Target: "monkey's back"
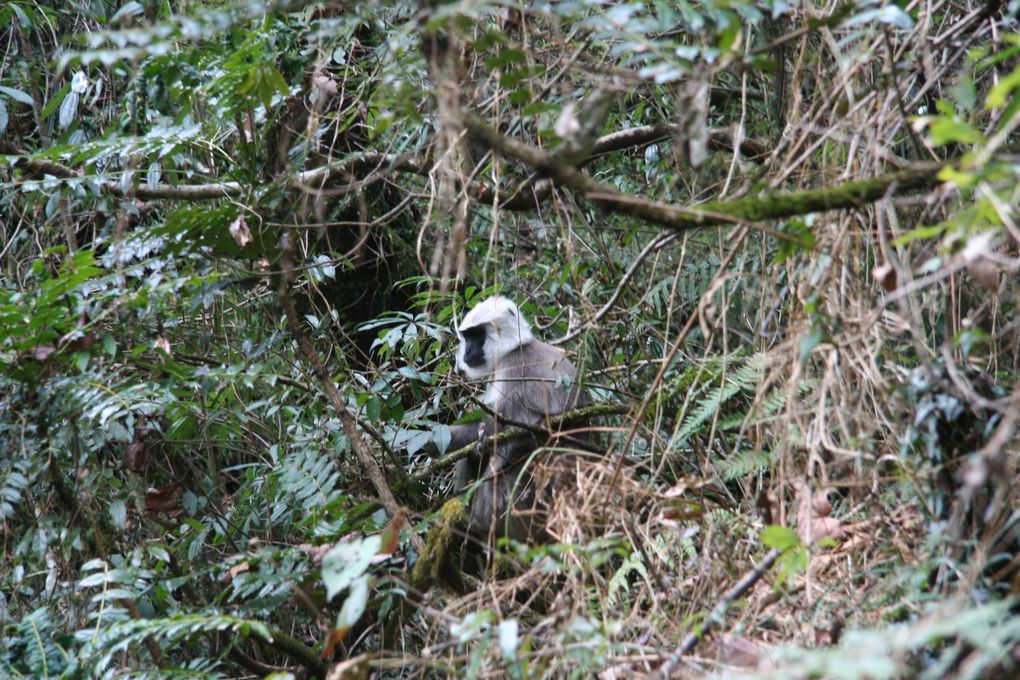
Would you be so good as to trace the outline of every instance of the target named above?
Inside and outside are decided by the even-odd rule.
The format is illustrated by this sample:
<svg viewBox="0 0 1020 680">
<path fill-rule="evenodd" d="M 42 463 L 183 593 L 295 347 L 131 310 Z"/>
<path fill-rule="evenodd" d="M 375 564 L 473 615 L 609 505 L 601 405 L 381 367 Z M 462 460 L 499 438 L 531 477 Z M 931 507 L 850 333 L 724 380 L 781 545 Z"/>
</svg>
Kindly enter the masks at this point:
<svg viewBox="0 0 1020 680">
<path fill-rule="evenodd" d="M 587 395 L 576 385 L 576 368 L 567 358 L 563 350 L 537 340 L 533 340 L 515 349 L 503 357 L 496 370 L 490 388 L 489 398 L 499 418 L 509 422 L 533 426 L 546 424 L 546 420 L 588 403 Z M 487 428 L 493 424 L 490 419 Z"/>
<path fill-rule="evenodd" d="M 484 467 L 486 478 L 473 501 L 470 514 L 470 525 L 477 528 L 493 525 L 497 536 L 507 536 L 523 541 L 541 534 L 543 499 L 536 498 L 531 474 L 527 468 L 533 461 L 532 454 L 539 446 L 555 446 L 557 442 L 551 420 L 569 411 L 590 403 L 587 394 L 576 385 L 576 367 L 566 358 L 565 351 L 533 339 L 504 356 L 497 367 L 489 391 L 488 398 L 497 418 L 487 417 L 484 426 L 484 436 L 489 437 L 506 428 L 521 425 L 547 429 L 551 433 L 546 436 L 535 433 L 524 434 L 500 442 L 489 452 Z"/>
</svg>

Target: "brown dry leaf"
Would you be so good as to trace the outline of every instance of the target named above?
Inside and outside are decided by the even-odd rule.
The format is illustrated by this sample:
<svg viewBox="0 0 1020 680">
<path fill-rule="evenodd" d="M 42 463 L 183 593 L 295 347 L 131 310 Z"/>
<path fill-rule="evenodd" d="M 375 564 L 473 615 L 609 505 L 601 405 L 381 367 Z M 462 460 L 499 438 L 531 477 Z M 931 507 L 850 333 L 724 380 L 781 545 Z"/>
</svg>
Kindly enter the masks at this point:
<svg viewBox="0 0 1020 680">
<path fill-rule="evenodd" d="M 762 665 L 769 665 L 766 650 L 761 644 L 740 636 L 728 633 L 724 633 L 718 636 L 717 644 L 721 660 L 730 665 L 746 668 L 756 668 Z"/>
<path fill-rule="evenodd" d="M 969 272 L 978 283 L 991 293 L 997 293 L 999 284 L 999 274 L 998 267 L 992 257 L 996 249 L 996 245 L 994 232 L 987 231 L 965 237 L 959 234 L 958 238 L 965 239 L 965 243 L 960 253 L 960 257 L 966 265 Z"/>
<path fill-rule="evenodd" d="M 898 285 L 896 271 L 890 263 L 886 263 L 873 268 L 872 273 L 873 279 L 881 285 L 885 291 L 890 293 L 896 290 Z"/>
<path fill-rule="evenodd" d="M 990 293 L 994 294 L 998 292 L 999 284 L 999 269 L 995 262 L 987 257 L 980 257 L 968 264 L 968 271 L 973 278 L 986 290 Z"/>
<path fill-rule="evenodd" d="M 232 222 L 229 227 L 229 232 L 231 236 L 241 249 L 244 249 L 247 245 L 251 243 L 253 239 L 250 231 L 247 225 L 243 215 L 239 215 L 237 219 Z"/>
<path fill-rule="evenodd" d="M 246 572 L 250 570 L 250 563 L 246 560 L 237 563 L 228 570 L 229 576 L 232 578 L 238 575 L 238 574 Z"/>
<path fill-rule="evenodd" d="M 141 467 L 141 463 L 145 450 L 145 446 L 144 441 L 139 440 L 135 440 L 125 447 L 121 465 L 122 469 L 137 472 Z"/>
<path fill-rule="evenodd" d="M 172 518 L 178 517 L 184 513 L 184 509 L 180 504 L 180 487 L 176 485 L 172 485 L 161 489 L 150 488 L 145 493 L 145 507 L 148 513 L 152 515 L 159 513 L 163 513 Z"/>
<path fill-rule="evenodd" d="M 328 659 L 332 657 L 336 646 L 342 642 L 348 632 L 348 628 L 331 628 L 328 637 L 323 649 L 323 656 Z"/>
<path fill-rule="evenodd" d="M 401 509 L 390 521 L 381 533 L 381 546 L 379 552 L 380 554 L 391 555 L 395 552 L 399 546 L 400 530 L 406 523 L 406 511 Z"/>
<path fill-rule="evenodd" d="M 798 489 L 799 499 L 797 517 L 797 531 L 803 541 L 815 543 L 824 539 L 842 540 L 845 536 L 845 532 L 840 521 L 829 516 L 832 510 L 832 506 L 828 499 L 828 490 L 820 490 L 812 494 L 806 484 L 799 484 Z"/>
</svg>

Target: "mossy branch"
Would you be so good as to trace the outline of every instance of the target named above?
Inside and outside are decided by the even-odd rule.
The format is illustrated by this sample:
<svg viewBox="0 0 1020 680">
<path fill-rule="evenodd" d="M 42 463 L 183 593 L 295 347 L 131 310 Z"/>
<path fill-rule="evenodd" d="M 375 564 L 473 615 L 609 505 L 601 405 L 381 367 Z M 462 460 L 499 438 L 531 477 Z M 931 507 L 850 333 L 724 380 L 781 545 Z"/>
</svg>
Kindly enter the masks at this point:
<svg viewBox="0 0 1020 680">
<path fill-rule="evenodd" d="M 726 201 L 709 202 L 693 208 L 678 207 L 628 194 L 589 177 L 577 168 L 557 162 L 551 154 L 502 135 L 476 116 L 466 115 L 464 124 L 473 136 L 493 150 L 526 163 L 556 183 L 581 193 L 589 200 L 615 212 L 628 215 L 678 231 L 724 224 L 734 224 L 779 219 L 830 210 L 860 207 L 874 202 L 886 196 L 911 193 L 932 188 L 939 184 L 938 173 L 945 165 L 938 163 L 919 164 L 909 169 L 882 175 L 871 179 L 847 182 L 831 188 L 784 193 L 774 192 Z"/>
<path fill-rule="evenodd" d="M 510 427 L 480 442 L 475 441 L 456 450 L 442 455 L 410 478 L 412 482 L 420 482 L 452 467 L 460 460 L 476 453 L 480 448 L 489 447 L 496 443 L 534 432 L 534 428 Z M 619 404 L 602 403 L 590 405 L 570 411 L 550 419 L 551 428 L 547 430 L 538 425 L 538 429 L 547 434 L 555 434 L 556 428 L 568 422 L 585 420 L 596 417 L 626 413 L 628 408 Z"/>
<path fill-rule="evenodd" d="M 317 650 L 304 644 L 295 638 L 277 629 L 271 629 L 272 640 L 265 642 L 288 657 L 298 662 L 316 677 L 323 677 L 326 672 L 326 663 Z M 253 636 L 254 639 L 261 639 Z"/>
</svg>

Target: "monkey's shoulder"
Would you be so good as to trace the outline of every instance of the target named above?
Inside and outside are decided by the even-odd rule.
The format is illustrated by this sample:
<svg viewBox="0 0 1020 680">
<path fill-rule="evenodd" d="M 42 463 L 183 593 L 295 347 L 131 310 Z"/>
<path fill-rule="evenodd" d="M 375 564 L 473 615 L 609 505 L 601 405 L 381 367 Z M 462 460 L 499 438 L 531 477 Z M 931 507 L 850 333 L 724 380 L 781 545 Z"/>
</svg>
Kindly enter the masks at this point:
<svg viewBox="0 0 1020 680">
<path fill-rule="evenodd" d="M 576 369 L 567 357 L 565 351 L 537 340 L 534 340 L 516 348 L 503 359 L 504 377 L 511 379 L 545 379 L 566 376 L 574 377 Z"/>
</svg>

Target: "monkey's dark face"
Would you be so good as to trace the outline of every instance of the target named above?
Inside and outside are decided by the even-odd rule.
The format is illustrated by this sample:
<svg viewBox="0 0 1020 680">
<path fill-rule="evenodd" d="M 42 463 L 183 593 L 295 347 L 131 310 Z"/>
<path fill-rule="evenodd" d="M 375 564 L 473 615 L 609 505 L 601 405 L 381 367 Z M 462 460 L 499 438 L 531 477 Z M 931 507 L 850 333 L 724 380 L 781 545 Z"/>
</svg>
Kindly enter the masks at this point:
<svg viewBox="0 0 1020 680">
<path fill-rule="evenodd" d="M 460 330 L 461 350 L 458 363 L 458 367 L 470 377 L 477 377 L 475 375 L 489 373 L 486 369 L 489 361 L 486 355 L 485 348 L 488 332 L 486 324 Z"/>
<path fill-rule="evenodd" d="M 472 380 L 485 380 L 493 375 L 499 361 L 517 348 L 533 340 L 530 327 L 513 302 L 501 296 L 493 296 L 479 303 L 466 314 L 458 327 L 459 347 L 457 353 L 457 369 Z"/>
</svg>

